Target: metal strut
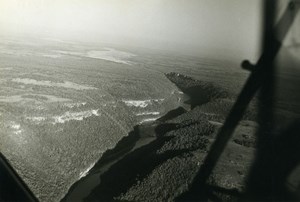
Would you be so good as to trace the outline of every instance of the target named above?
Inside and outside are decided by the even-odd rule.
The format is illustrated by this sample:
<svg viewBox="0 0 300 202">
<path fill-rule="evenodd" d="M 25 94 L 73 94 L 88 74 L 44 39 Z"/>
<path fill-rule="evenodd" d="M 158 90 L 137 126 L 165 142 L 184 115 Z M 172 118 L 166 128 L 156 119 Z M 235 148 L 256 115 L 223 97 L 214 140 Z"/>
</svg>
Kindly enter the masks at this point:
<svg viewBox="0 0 300 202">
<path fill-rule="evenodd" d="M 291 1 L 285 11 L 281 18 L 274 28 L 271 24 L 271 29 L 269 30 L 265 27 L 265 36 L 271 33 L 267 32 L 280 33 L 276 36 L 277 40 L 273 37 L 266 39 L 266 37 L 263 39 L 269 41 L 264 44 L 270 47 L 264 47 L 264 51 L 256 65 L 251 65 L 247 60 L 242 63 L 243 68 L 251 70 L 251 74 L 249 77 L 236 101 L 231 110 L 223 126 L 218 133 L 216 139 L 212 145 L 210 150 L 207 155 L 199 171 L 193 181 L 191 185 L 189 193 L 185 197 L 192 199 L 197 193 L 201 192 L 201 188 L 205 187 L 206 182 L 211 174 L 218 160 L 223 152 L 235 129 L 239 122 L 242 118 L 248 105 L 257 92 L 263 84 L 266 78 L 268 78 L 269 69 L 268 64 L 272 63 L 280 49 L 282 44 L 281 43 L 285 37 L 293 22 L 295 18 L 288 14 L 292 11 L 296 14 L 300 8 L 296 6 L 294 1 Z"/>
</svg>

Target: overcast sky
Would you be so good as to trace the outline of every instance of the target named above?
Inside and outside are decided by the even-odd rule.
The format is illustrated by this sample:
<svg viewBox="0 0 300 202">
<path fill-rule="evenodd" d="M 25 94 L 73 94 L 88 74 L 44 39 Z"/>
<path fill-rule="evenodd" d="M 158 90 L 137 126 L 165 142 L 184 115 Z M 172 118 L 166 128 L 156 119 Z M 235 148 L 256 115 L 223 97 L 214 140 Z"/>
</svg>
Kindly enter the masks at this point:
<svg viewBox="0 0 300 202">
<path fill-rule="evenodd" d="M 259 33 L 261 18 L 261 0 L 0 0 L 0 26 L 1 32 L 10 33 L 25 33 L 35 36 L 47 36 L 60 39 L 76 39 L 93 41 L 98 42 L 108 42 L 124 44 L 129 44 L 135 46 L 161 48 L 171 49 L 175 47 L 184 49 L 189 49 L 198 52 L 208 51 L 225 52 L 230 51 L 234 54 L 254 55 L 259 47 Z"/>
</svg>

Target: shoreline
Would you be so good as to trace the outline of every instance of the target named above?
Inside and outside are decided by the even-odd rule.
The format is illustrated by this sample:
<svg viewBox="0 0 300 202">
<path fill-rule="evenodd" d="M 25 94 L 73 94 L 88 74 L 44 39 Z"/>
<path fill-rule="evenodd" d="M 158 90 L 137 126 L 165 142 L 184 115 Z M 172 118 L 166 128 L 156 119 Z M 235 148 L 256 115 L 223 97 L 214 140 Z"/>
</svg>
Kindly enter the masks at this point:
<svg viewBox="0 0 300 202">
<path fill-rule="evenodd" d="M 120 140 L 114 148 L 106 151 L 85 177 L 73 184 L 62 200 L 62 201 L 97 200 L 102 200 L 106 201 L 115 200 L 140 201 L 146 200 L 151 201 L 150 198 L 154 200 L 174 200 L 189 190 L 189 186 L 200 167 L 201 163 L 209 149 L 210 145 L 214 140 L 214 136 L 217 130 L 221 125 L 226 112 L 221 111 L 221 114 L 209 113 L 205 110 L 211 110 L 210 103 L 212 101 L 225 98 L 227 93 L 209 84 L 202 85 L 203 83 L 184 76 L 171 73 L 166 77 L 172 82 L 191 99 L 185 104 L 189 103 L 192 109 L 188 111 L 181 106 L 167 113 L 153 122 L 144 124 L 136 125 L 133 130 Z M 243 139 L 232 144 L 235 149 L 248 153 L 250 147 L 244 148 L 243 144 L 253 145 L 254 137 L 250 136 L 247 140 Z M 155 184 L 161 180 L 158 173 L 164 173 L 166 177 L 165 191 L 160 189 L 161 184 Z M 254 127 L 250 121 L 245 126 L 241 126 L 242 130 L 252 130 Z M 208 97 L 195 97 L 195 91 L 200 89 Z M 234 181 L 238 188 L 244 176 L 238 175 Z M 253 155 L 247 155 L 250 157 L 244 157 L 242 161 L 249 162 Z M 248 167 L 244 164 L 238 173 L 244 172 Z M 184 174 L 169 176 L 171 171 L 175 174 L 179 170 Z M 210 181 L 214 184 L 217 178 L 220 182 L 219 176 L 214 176 Z M 151 189 L 155 189 L 159 194 L 154 196 Z M 236 156 L 236 161 L 241 161 L 239 156 Z M 230 162 L 226 162 L 226 166 L 232 166 Z M 166 190 L 172 195 L 166 195 Z M 218 107 L 224 108 L 221 103 L 216 103 L 222 105 Z M 230 156 L 235 155 L 230 152 Z M 201 106 L 210 106 L 205 108 Z"/>
<path fill-rule="evenodd" d="M 161 117 L 151 122 L 141 123 L 135 126 L 133 130 L 129 132 L 127 136 L 125 136 L 117 143 L 115 147 L 104 152 L 100 158 L 84 177 L 81 178 L 71 186 L 67 193 L 60 201 L 70 201 L 79 200 L 83 200 L 84 196 L 89 194 L 88 192 L 90 191 L 100 183 L 100 176 L 104 173 L 110 169 L 110 167 L 123 158 L 128 154 L 144 146 L 149 144 L 157 139 L 155 129 L 159 124 L 169 119 L 174 118 L 186 112 L 186 111 L 183 107 L 179 107 L 175 109 L 170 111 Z"/>
</svg>

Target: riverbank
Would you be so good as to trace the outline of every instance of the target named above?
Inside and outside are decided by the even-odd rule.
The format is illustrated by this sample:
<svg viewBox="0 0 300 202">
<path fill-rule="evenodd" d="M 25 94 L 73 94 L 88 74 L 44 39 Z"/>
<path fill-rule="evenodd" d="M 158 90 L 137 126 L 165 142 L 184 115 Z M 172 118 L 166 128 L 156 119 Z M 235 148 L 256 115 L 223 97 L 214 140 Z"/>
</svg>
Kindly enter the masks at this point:
<svg viewBox="0 0 300 202">
<path fill-rule="evenodd" d="M 190 189 L 191 182 L 198 171 L 218 130 L 222 124 L 234 100 L 222 89 L 214 85 L 197 81 L 185 76 L 173 73 L 165 75 L 186 94 L 190 97 L 190 103 L 192 110 L 188 111 L 181 107 L 171 111 L 164 116 L 152 123 L 139 125 L 118 143 L 115 148 L 106 152 L 85 177 L 73 185 L 63 200 L 64 201 L 86 200 L 91 201 L 109 201 L 113 200 L 130 201 L 171 201 L 175 200 Z M 209 197 L 220 197 L 225 200 L 231 200 L 238 196 L 243 189 L 245 177 L 254 156 L 254 147 L 255 143 L 254 132 L 257 127 L 250 109 L 244 119 L 238 127 L 209 182 L 211 189 Z M 194 92 L 199 91 L 200 97 Z"/>
</svg>

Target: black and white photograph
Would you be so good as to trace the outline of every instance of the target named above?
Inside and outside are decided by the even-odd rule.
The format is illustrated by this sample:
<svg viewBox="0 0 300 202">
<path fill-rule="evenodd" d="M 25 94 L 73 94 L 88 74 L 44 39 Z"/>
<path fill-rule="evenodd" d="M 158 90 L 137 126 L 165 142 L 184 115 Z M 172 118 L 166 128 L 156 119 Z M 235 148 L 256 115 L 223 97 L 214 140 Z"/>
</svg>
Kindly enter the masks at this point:
<svg viewBox="0 0 300 202">
<path fill-rule="evenodd" d="M 300 0 L 0 0 L 0 201 L 81 202 L 178 202 L 203 201 L 207 202 L 258 201 L 300 201 Z"/>
</svg>

